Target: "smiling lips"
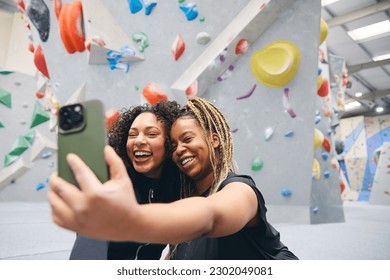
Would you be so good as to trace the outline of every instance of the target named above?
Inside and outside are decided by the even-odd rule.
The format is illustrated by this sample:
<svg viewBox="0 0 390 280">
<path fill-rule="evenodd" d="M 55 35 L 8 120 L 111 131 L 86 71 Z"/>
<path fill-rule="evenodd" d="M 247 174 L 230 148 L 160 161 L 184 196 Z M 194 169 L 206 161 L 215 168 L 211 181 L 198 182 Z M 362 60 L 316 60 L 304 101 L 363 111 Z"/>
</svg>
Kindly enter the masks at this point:
<svg viewBox="0 0 390 280">
<path fill-rule="evenodd" d="M 152 156 L 152 153 L 147 151 L 134 151 L 133 153 L 136 159 L 139 160 L 145 160 L 151 156 Z"/>
<path fill-rule="evenodd" d="M 195 157 L 191 156 L 192 157 L 188 157 L 181 161 L 181 165 L 184 166 L 188 163 L 192 161 Z"/>
</svg>

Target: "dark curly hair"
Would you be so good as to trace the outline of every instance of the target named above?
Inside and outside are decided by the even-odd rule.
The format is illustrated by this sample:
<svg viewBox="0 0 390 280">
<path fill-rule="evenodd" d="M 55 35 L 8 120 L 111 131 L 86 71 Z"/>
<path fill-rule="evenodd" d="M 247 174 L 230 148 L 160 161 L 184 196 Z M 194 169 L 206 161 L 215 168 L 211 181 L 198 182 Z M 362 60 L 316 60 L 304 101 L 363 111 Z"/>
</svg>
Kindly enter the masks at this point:
<svg viewBox="0 0 390 280">
<path fill-rule="evenodd" d="M 133 183 L 135 188 L 137 188 L 137 183 L 142 179 L 143 175 L 137 172 L 134 168 L 128 156 L 126 146 L 128 138 L 128 132 L 136 117 L 145 112 L 149 112 L 154 114 L 158 120 L 164 122 L 165 134 L 165 144 L 166 158 L 163 169 L 162 176 L 162 182 L 171 182 L 171 190 L 180 187 L 173 184 L 181 184 L 175 181 L 179 176 L 179 171 L 177 167 L 173 162 L 171 158 L 170 147 L 171 147 L 170 132 L 172 124 L 180 109 L 180 105 L 175 101 L 162 101 L 153 106 L 149 104 L 140 105 L 122 109 L 119 117 L 112 127 L 112 128 L 108 133 L 108 144 L 113 147 L 116 152 L 122 159 L 127 169 L 127 171 Z"/>
</svg>

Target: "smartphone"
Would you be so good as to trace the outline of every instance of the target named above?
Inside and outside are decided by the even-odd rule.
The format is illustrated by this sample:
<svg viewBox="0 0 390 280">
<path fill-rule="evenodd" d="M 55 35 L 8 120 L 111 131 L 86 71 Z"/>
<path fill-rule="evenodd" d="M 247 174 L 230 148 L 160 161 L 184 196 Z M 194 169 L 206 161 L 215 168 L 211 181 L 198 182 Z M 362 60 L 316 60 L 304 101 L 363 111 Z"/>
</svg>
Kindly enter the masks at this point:
<svg viewBox="0 0 390 280">
<path fill-rule="evenodd" d="M 58 118 L 58 175 L 62 178 L 74 185 L 78 186 L 73 173 L 66 161 L 66 156 L 70 153 L 77 154 L 91 169 L 102 183 L 108 180 L 109 176 L 108 169 L 104 157 L 104 147 L 107 143 L 107 136 L 105 120 L 104 107 L 101 101 L 97 100 L 90 100 L 82 102 L 60 107 Z"/>
</svg>

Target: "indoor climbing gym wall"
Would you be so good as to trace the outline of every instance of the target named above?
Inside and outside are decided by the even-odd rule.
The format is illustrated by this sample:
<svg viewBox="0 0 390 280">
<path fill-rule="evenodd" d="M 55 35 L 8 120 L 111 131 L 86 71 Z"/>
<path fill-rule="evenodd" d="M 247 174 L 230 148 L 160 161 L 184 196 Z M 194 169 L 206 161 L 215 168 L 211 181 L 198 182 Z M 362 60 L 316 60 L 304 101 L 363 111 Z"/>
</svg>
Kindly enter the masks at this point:
<svg viewBox="0 0 390 280">
<path fill-rule="evenodd" d="M 351 188 L 359 192 L 358 200 L 369 201 L 372 190 L 375 188 L 376 181 L 374 178 L 376 175 L 377 167 L 376 154 L 386 142 L 390 141 L 390 115 L 382 115 L 384 116 L 372 117 L 358 117 L 343 119 L 340 122 L 340 135 L 344 142 L 344 159 L 346 176 L 351 186 Z"/>
<path fill-rule="evenodd" d="M 373 185 L 369 202 L 370 204 L 385 205 L 390 205 L 390 141 L 384 143 L 380 148 L 380 152 L 378 153 L 378 157 L 376 161 L 377 166 L 374 178 Z"/>
<path fill-rule="evenodd" d="M 314 130 L 314 155 L 312 171 L 311 200 L 310 204 L 311 212 L 311 223 L 336 222 L 344 222 L 344 213 L 341 198 L 341 192 L 339 184 L 340 170 L 336 156 L 334 140 L 334 132 L 332 119 L 335 107 L 331 90 L 329 72 L 329 61 L 327 52 L 326 43 L 320 41 L 317 80 L 317 86 L 316 109 L 313 121 L 315 125 Z M 321 19 L 322 25 L 326 23 Z"/>
<path fill-rule="evenodd" d="M 339 128 L 338 137 L 344 144 L 343 161 L 345 165 L 345 171 L 347 179 L 352 190 L 359 192 L 359 200 L 361 200 L 361 191 L 363 187 L 364 177 L 365 172 L 367 163 L 367 146 L 365 129 L 364 124 L 364 117 L 362 116 L 355 117 L 346 119 L 341 119 Z"/>
<path fill-rule="evenodd" d="M 0 120 L 5 125 L 0 130 L 1 139 L 6 137 L 7 141 L 0 149 L 3 160 L 0 200 L 30 200 L 34 196 L 46 201 L 46 178 L 56 167 L 56 116 L 59 106 L 83 100 L 96 98 L 102 100 L 105 106 L 108 126 L 115 119 L 116 113 L 123 108 L 148 102 L 152 104 L 163 99 L 176 100 L 183 104 L 188 98 L 197 95 L 210 100 L 223 111 L 230 125 L 235 144 L 235 157 L 239 172 L 253 176 L 266 200 L 270 221 L 310 223 L 313 207 L 311 203 L 314 130 L 316 116 L 318 69 L 318 50 L 320 43 L 320 1 L 254 0 L 202 0 L 186 1 L 96 0 L 74 1 L 24 0 L 20 6 L 20 18 L 28 33 L 26 47 L 32 54 L 38 72 L 32 80 L 25 76 L 19 87 L 14 84 L 23 78 L 14 72 L 0 78 L 7 79 L 0 96 Z M 341 219 L 341 214 L 319 216 L 315 223 Z M 25 118 L 25 126 L 20 123 L 21 117 Z M 7 106 L 7 100 L 12 100 L 12 106 Z M 11 127 L 10 119 L 16 124 Z"/>
</svg>

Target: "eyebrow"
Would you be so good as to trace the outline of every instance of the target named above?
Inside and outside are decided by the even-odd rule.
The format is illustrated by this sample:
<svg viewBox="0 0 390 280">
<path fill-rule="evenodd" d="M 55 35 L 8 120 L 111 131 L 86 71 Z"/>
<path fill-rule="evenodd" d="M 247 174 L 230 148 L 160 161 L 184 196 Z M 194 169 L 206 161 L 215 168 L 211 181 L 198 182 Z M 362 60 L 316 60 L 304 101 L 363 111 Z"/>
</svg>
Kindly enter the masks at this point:
<svg viewBox="0 0 390 280">
<path fill-rule="evenodd" d="M 146 130 L 151 129 L 156 129 L 161 130 L 159 127 L 155 126 L 149 126 L 145 128 Z M 130 130 L 138 130 L 138 128 L 134 127 L 136 128 L 132 127 L 130 127 L 129 131 Z"/>
</svg>

